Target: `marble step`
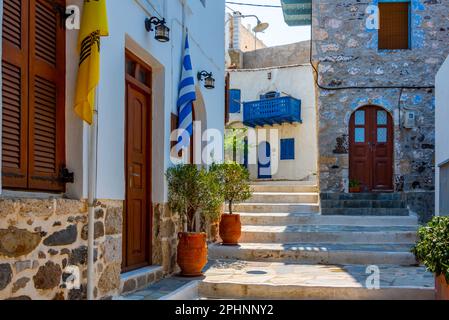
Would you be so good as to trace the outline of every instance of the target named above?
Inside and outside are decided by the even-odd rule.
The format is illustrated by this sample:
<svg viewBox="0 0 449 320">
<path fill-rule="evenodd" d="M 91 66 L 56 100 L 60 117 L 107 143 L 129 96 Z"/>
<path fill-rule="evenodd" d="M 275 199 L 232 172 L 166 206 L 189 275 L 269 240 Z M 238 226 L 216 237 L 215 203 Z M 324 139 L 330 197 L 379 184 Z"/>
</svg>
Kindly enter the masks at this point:
<svg viewBox="0 0 449 320">
<path fill-rule="evenodd" d="M 300 192 L 302 193 L 287 192 L 289 193 L 283 192 L 255 192 L 247 203 L 307 203 L 319 203 L 319 193 L 308 193 Z"/>
<path fill-rule="evenodd" d="M 231 259 L 251 261 L 278 262 L 287 262 L 317 264 L 355 264 L 372 265 L 387 264 L 408 266 L 417 264 L 415 257 L 410 251 L 412 245 L 406 244 L 379 244 L 375 245 L 371 244 L 321 244 L 321 245 L 306 243 L 287 244 L 275 243 L 244 243 L 238 246 L 224 246 L 220 244 L 209 245 L 209 259 Z"/>
<path fill-rule="evenodd" d="M 366 226 L 392 226 L 396 225 L 401 226 L 414 226 L 418 225 L 418 218 L 411 216 L 385 216 L 381 217 L 375 216 L 326 216 L 314 214 L 269 213 L 240 213 L 242 225 L 267 225 L 276 226 L 299 225 L 313 224 L 314 225 L 343 225 Z"/>
<path fill-rule="evenodd" d="M 273 192 L 296 193 L 300 192 L 313 193 L 318 192 L 318 189 L 319 190 L 317 185 L 293 185 L 283 184 L 285 185 L 277 184 L 253 184 L 252 183 L 251 188 L 253 192 Z"/>
<path fill-rule="evenodd" d="M 411 244 L 415 243 L 417 239 L 417 227 L 411 226 L 347 226 L 325 225 L 291 225 L 289 226 L 242 226 L 242 232 L 241 243 L 299 243 L 303 242 L 308 243 L 353 243 L 382 244 L 386 243 Z"/>
<path fill-rule="evenodd" d="M 397 201 L 404 200 L 403 195 L 400 193 L 321 193 L 321 200 L 399 200 Z"/>
<path fill-rule="evenodd" d="M 433 300 L 435 296 L 434 289 L 434 276 L 423 267 L 407 267 L 384 265 L 379 265 L 377 270 L 372 271 L 363 265 L 346 265 L 342 266 L 330 265 L 317 265 L 226 260 L 218 260 L 206 271 L 205 278 L 199 285 L 199 293 L 201 297 L 215 299 L 252 299 L 275 300 L 300 300 L 311 299 L 334 300 L 340 299 L 353 300 Z M 372 285 L 376 285 L 375 281 L 369 281 L 378 273 L 379 287 L 373 290 Z"/>
<path fill-rule="evenodd" d="M 406 208 L 406 203 L 401 200 L 321 200 L 321 208 L 399 208 L 403 209 Z"/>
<path fill-rule="evenodd" d="M 321 215 L 334 215 L 355 216 L 408 216 L 410 213 L 408 209 L 404 208 L 321 208 Z"/>
<path fill-rule="evenodd" d="M 234 212 L 264 213 L 276 212 L 283 213 L 319 213 L 320 208 L 318 203 L 242 203 L 234 205 Z"/>
</svg>

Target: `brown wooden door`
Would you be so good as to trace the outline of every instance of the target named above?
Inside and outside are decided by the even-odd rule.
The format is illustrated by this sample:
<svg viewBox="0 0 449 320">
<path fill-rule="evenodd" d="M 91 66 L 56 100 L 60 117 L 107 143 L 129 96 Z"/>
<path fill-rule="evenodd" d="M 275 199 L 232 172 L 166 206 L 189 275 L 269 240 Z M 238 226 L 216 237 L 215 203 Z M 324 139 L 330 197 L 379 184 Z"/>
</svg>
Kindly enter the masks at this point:
<svg viewBox="0 0 449 320">
<path fill-rule="evenodd" d="M 361 185 L 364 192 L 379 191 L 393 191 L 393 120 L 390 114 L 385 110 L 379 107 L 373 106 L 359 108 L 351 117 L 350 124 L 350 148 L 349 152 L 350 164 L 350 179 L 358 181 Z"/>
<path fill-rule="evenodd" d="M 151 212 L 152 208 L 151 199 L 151 95 L 150 87 L 135 78 L 138 67 L 132 72 L 132 74 L 128 73 L 126 84 L 127 88 L 126 115 L 126 202 L 124 225 L 124 248 L 123 271 L 128 271 L 147 266 L 151 264 Z"/>
</svg>

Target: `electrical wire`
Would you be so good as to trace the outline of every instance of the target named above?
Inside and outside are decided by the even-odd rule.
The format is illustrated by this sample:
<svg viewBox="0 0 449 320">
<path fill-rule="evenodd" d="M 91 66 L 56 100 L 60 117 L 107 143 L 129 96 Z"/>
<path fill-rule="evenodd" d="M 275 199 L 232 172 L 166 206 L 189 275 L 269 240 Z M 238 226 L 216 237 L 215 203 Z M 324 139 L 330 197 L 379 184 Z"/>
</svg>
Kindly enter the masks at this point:
<svg viewBox="0 0 449 320">
<path fill-rule="evenodd" d="M 401 89 L 400 101 L 402 97 L 402 91 L 405 89 L 434 89 L 436 86 L 408 86 L 400 85 L 386 86 L 388 85 L 380 86 L 345 86 L 333 87 L 325 86 L 320 84 L 319 73 L 317 69 L 313 63 L 313 13 L 314 9 L 312 3 L 311 14 L 311 29 L 310 52 L 310 63 L 316 75 L 315 77 L 316 86 L 323 90 L 334 91 L 340 90 L 359 89 Z M 318 64 L 319 67 L 319 61 Z"/>
<path fill-rule="evenodd" d="M 272 5 L 254 4 L 246 3 L 236 2 L 228 1 L 225 3 L 230 4 L 231 4 L 243 6 L 263 7 L 270 8 L 282 8 L 282 6 L 276 5 Z"/>
</svg>

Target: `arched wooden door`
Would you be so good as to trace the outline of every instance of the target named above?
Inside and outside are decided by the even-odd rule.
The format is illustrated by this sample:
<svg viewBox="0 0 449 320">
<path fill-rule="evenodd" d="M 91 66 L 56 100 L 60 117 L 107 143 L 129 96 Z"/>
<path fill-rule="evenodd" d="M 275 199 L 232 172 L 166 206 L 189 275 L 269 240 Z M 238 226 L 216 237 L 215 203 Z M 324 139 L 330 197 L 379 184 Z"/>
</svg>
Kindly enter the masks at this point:
<svg viewBox="0 0 449 320">
<path fill-rule="evenodd" d="M 349 148 L 350 170 L 350 180 L 359 182 L 363 192 L 384 192 L 393 191 L 393 143 L 394 139 L 393 124 L 393 120 L 391 116 L 385 109 L 375 106 L 366 106 L 359 109 L 352 114 L 350 122 L 350 144 Z"/>
</svg>

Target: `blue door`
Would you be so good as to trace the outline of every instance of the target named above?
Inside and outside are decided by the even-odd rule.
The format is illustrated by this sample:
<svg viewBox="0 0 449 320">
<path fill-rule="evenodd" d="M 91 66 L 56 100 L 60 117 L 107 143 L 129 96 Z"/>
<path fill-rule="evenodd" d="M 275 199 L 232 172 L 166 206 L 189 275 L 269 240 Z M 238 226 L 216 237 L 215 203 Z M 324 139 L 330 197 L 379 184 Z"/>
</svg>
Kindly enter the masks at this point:
<svg viewBox="0 0 449 320">
<path fill-rule="evenodd" d="M 261 179 L 270 179 L 272 178 L 271 171 L 271 148 L 269 143 L 264 141 L 259 145 L 258 152 L 258 178 Z"/>
</svg>

